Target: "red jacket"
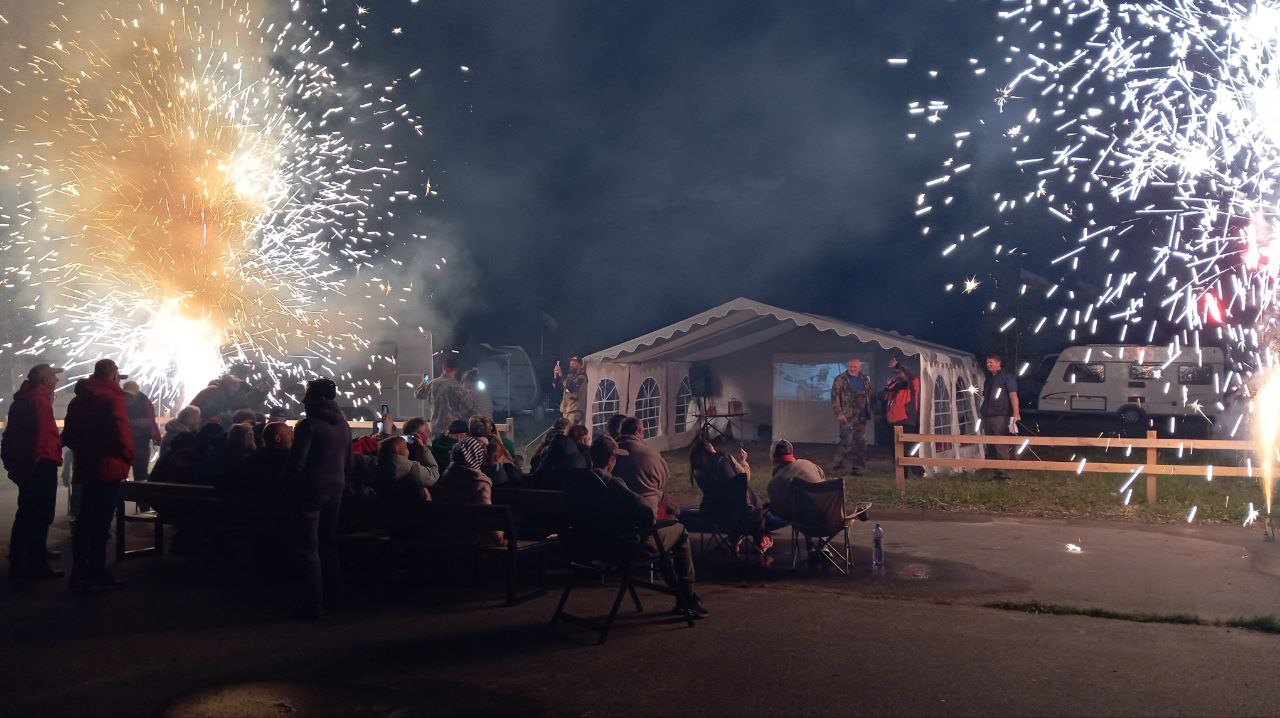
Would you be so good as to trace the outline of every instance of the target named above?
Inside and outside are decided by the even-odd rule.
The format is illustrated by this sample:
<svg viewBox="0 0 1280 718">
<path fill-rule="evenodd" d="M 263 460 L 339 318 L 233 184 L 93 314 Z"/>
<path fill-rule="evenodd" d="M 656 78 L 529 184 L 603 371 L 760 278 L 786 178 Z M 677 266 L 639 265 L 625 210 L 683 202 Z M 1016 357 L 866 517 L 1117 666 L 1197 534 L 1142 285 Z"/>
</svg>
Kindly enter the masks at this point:
<svg viewBox="0 0 1280 718">
<path fill-rule="evenodd" d="M 123 392 L 118 383 L 89 377 L 76 383 L 75 396 L 69 404 L 62 436 L 64 445 L 72 449 L 75 461 L 74 481 L 84 483 L 102 483 L 123 481 L 130 471 L 135 453 Z"/>
<path fill-rule="evenodd" d="M 912 377 L 907 384 L 896 383 L 890 388 L 886 389 L 886 422 L 891 425 L 899 425 L 914 424 L 918 422 L 919 406 L 919 394 L 920 384 L 918 378 Z"/>
<path fill-rule="evenodd" d="M 46 460 L 61 464 L 62 453 L 59 432 L 55 422 L 52 405 L 53 393 L 52 388 L 26 379 L 15 396 L 8 412 L 8 417 L 3 435 L 0 439 L 0 458 L 5 469 L 11 474 L 21 475 L 30 473 L 38 461 Z"/>
</svg>

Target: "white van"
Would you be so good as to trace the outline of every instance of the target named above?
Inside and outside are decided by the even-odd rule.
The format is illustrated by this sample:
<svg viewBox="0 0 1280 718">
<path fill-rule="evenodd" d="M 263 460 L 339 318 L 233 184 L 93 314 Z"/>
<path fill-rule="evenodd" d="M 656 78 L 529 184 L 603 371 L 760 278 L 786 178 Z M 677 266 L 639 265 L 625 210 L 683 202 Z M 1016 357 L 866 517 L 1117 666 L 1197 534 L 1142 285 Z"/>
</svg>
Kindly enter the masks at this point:
<svg viewBox="0 0 1280 718">
<path fill-rule="evenodd" d="M 1183 348 L 1171 357 L 1169 347 L 1127 345 L 1089 345 L 1071 347 L 1056 355 L 1046 356 L 1041 369 L 1052 362 L 1038 399 L 1038 409 L 1043 412 L 1106 414 L 1118 415 L 1125 423 L 1138 423 L 1148 416 L 1187 416 L 1201 414 L 1211 418 L 1222 410 L 1225 356 L 1221 348 Z"/>
</svg>

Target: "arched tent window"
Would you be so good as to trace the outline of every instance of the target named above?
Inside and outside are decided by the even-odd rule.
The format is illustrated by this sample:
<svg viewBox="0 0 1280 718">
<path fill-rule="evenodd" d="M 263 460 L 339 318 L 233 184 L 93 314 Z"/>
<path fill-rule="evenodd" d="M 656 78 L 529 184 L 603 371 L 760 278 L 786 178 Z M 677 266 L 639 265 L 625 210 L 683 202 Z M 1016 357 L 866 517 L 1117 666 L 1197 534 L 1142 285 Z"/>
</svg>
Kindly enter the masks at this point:
<svg viewBox="0 0 1280 718">
<path fill-rule="evenodd" d="M 933 423 L 932 434 L 952 434 L 951 405 L 952 407 L 951 393 L 948 388 L 947 382 L 939 375 L 935 380 L 933 392 Z M 953 447 L 952 443 L 934 442 L 934 453 L 950 451 Z"/>
<path fill-rule="evenodd" d="M 692 423 L 690 419 L 690 411 L 693 400 L 689 377 L 687 376 L 682 379 L 676 396 L 674 432 L 678 434 L 686 432 Z"/>
<path fill-rule="evenodd" d="M 975 393 L 965 377 L 959 376 L 956 381 L 956 392 L 958 427 L 958 433 L 962 435 L 971 435 L 976 433 L 977 425 L 974 404 Z"/>
<path fill-rule="evenodd" d="M 640 386 L 635 399 L 635 416 L 641 421 L 644 431 L 644 438 L 648 439 L 660 435 L 661 403 L 661 391 L 655 379 L 646 377 Z"/>
<path fill-rule="evenodd" d="M 620 399 L 616 384 L 612 380 L 603 379 L 598 382 L 592 404 L 592 429 L 594 434 L 603 432 L 610 418 L 619 412 L 620 406 Z"/>
</svg>

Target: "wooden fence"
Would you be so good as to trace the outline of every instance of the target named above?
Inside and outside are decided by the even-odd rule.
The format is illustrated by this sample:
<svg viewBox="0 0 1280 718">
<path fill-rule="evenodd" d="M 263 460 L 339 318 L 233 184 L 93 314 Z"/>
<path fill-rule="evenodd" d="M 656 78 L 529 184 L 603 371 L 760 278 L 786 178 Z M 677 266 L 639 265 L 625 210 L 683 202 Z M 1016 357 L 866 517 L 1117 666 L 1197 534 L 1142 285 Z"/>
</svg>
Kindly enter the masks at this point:
<svg viewBox="0 0 1280 718">
<path fill-rule="evenodd" d="M 1160 464 L 1160 452 L 1177 451 L 1182 454 L 1199 450 L 1224 450 L 1240 452 L 1246 457 L 1259 451 L 1253 441 L 1235 440 L 1158 438 L 1156 430 L 1148 430 L 1144 438 L 955 435 L 951 434 L 909 434 L 896 425 L 894 440 L 895 477 L 899 494 L 905 496 L 907 467 L 1085 472 L 1145 475 L 1147 503 L 1155 503 L 1159 476 L 1200 476 L 1210 479 L 1221 477 L 1261 477 L 1260 462 L 1241 458 L 1237 464 L 1223 465 L 1175 463 Z M 926 442 L 985 446 L 992 445 L 1011 445 L 1017 447 L 1049 446 L 1054 447 L 1120 449 L 1126 457 L 1137 455 L 1139 460 L 1128 462 L 1097 462 L 1084 459 L 1066 461 L 1027 459 L 1003 460 L 917 456 L 919 446 Z"/>
</svg>

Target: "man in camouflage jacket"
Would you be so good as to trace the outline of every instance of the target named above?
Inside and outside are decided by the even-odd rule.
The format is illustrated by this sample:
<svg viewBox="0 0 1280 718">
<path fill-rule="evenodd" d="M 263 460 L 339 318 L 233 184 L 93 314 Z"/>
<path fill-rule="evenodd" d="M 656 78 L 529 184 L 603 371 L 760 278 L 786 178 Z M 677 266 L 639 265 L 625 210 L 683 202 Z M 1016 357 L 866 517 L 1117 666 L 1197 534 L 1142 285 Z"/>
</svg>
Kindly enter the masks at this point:
<svg viewBox="0 0 1280 718">
<path fill-rule="evenodd" d="M 852 475 L 860 475 L 866 463 L 866 444 L 865 435 L 867 423 L 870 419 L 873 393 L 870 378 L 861 373 L 861 361 L 855 358 L 848 361 L 846 371 L 837 376 L 832 385 L 831 394 L 832 407 L 837 419 L 840 437 L 832 473 L 847 465 Z"/>
</svg>

